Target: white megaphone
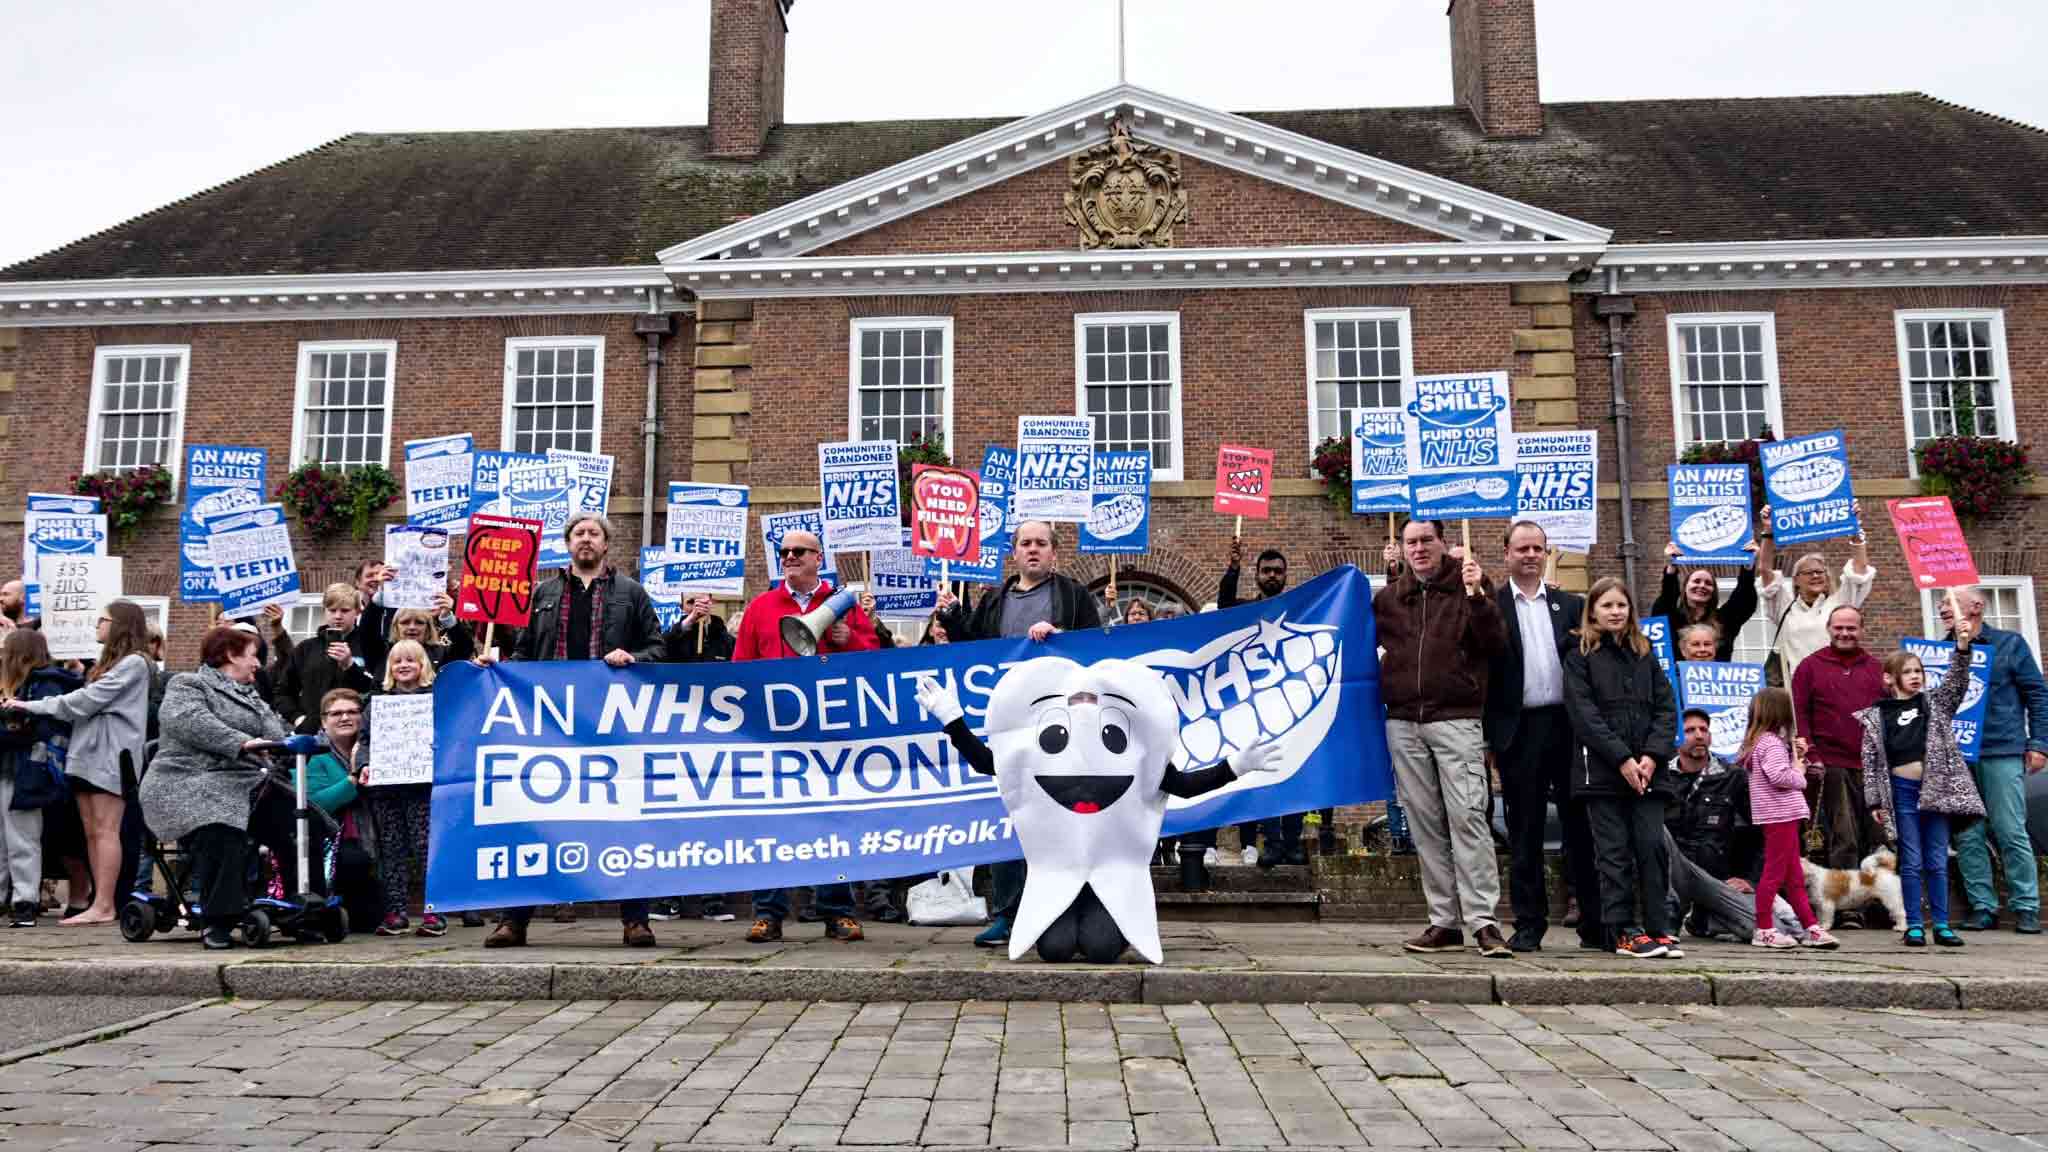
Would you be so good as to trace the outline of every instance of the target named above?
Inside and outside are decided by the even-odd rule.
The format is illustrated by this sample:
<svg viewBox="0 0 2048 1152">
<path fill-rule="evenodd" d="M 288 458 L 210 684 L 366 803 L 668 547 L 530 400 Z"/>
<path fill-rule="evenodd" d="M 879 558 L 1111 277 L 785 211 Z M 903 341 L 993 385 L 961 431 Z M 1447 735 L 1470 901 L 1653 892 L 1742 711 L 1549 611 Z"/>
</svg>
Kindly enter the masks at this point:
<svg viewBox="0 0 2048 1152">
<path fill-rule="evenodd" d="M 780 622 L 780 633 L 785 646 L 800 656 L 814 655 L 825 635 L 838 620 L 855 606 L 858 598 L 854 592 L 842 590 L 835 593 L 825 601 L 802 615 L 785 617 Z"/>
</svg>

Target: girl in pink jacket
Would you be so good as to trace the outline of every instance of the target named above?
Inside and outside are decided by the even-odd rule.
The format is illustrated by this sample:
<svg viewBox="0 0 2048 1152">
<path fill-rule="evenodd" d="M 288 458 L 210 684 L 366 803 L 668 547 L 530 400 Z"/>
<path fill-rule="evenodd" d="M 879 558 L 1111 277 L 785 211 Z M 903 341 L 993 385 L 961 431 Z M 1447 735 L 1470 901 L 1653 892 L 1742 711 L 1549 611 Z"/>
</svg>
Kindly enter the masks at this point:
<svg viewBox="0 0 2048 1152">
<path fill-rule="evenodd" d="M 1751 944 L 1771 948 L 1809 947 L 1828 950 L 1838 947 L 1838 941 L 1818 923 L 1809 903 L 1801 864 L 1799 826 L 1810 814 L 1805 798 L 1805 773 L 1793 750 L 1794 711 L 1790 694 L 1781 688 L 1766 688 L 1751 700 L 1747 731 L 1736 762 L 1747 770 L 1752 821 L 1764 838 L 1764 864 L 1754 892 L 1757 924 Z M 1806 931 L 1802 941 L 1775 930 L 1772 917 L 1773 901 L 1782 891 Z"/>
</svg>

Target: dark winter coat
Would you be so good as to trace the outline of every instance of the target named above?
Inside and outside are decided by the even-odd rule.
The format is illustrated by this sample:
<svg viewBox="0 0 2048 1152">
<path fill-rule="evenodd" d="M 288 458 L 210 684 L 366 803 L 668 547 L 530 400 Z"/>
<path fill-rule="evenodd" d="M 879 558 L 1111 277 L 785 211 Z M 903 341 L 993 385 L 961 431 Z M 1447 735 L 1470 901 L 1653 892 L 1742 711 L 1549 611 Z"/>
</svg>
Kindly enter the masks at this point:
<svg viewBox="0 0 2048 1152">
<path fill-rule="evenodd" d="M 1674 753 L 1677 712 L 1673 693 L 1654 652 L 1639 654 L 1608 636 L 1590 654 L 1574 649 L 1566 654 L 1564 665 L 1565 698 L 1576 736 L 1586 749 L 1584 765 L 1571 781 L 1573 797 L 1635 795 L 1634 790 L 1622 779 L 1619 766 L 1625 761 L 1647 755 L 1657 767 L 1648 791 L 1670 793 L 1668 761 Z"/>
<path fill-rule="evenodd" d="M 1389 718 L 1420 723 L 1454 719 L 1480 719 L 1485 709 L 1491 658 L 1506 645 L 1506 628 L 1490 585 L 1483 582 L 1477 595 L 1466 595 L 1460 562 L 1446 555 L 1435 574 L 1422 581 L 1406 566 L 1372 599 L 1378 642 L 1383 650 L 1381 693 Z"/>
<path fill-rule="evenodd" d="M 1020 578 L 1012 574 L 1001 586 L 983 592 L 970 614 L 964 610 L 964 602 L 957 604 L 938 617 L 952 642 L 1000 638 L 1003 601 Z M 1103 623 L 1093 595 L 1077 581 L 1060 573 L 1053 573 L 1048 578 L 1052 583 L 1051 603 L 1052 625 L 1063 631 L 1100 627 Z"/>
</svg>

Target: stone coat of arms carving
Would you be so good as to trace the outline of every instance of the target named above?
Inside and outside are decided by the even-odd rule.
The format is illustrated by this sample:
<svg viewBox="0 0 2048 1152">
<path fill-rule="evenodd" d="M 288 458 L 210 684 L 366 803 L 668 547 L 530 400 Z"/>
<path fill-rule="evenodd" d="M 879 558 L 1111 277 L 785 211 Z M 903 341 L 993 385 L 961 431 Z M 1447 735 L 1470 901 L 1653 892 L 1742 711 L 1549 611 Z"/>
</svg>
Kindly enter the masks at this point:
<svg viewBox="0 0 2048 1152">
<path fill-rule="evenodd" d="M 1176 153 L 1131 139 L 1127 126 L 1120 120 L 1113 122 L 1109 141 L 1093 146 L 1070 160 L 1071 189 L 1064 196 L 1064 218 L 1079 229 L 1081 247 L 1120 249 L 1173 246 L 1175 227 L 1187 219 L 1188 207 Z"/>
</svg>

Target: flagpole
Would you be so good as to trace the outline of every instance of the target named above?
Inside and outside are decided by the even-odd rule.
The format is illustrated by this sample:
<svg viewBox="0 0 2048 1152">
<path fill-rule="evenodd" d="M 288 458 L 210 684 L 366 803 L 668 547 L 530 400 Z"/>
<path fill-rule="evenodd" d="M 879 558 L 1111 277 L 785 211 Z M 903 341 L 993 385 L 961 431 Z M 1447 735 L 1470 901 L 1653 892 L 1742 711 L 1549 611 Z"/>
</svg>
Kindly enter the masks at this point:
<svg viewBox="0 0 2048 1152">
<path fill-rule="evenodd" d="M 1125 0 L 1116 0 L 1116 34 L 1115 41 L 1117 61 L 1117 82 L 1121 87 L 1126 81 L 1125 32 Z"/>
</svg>

